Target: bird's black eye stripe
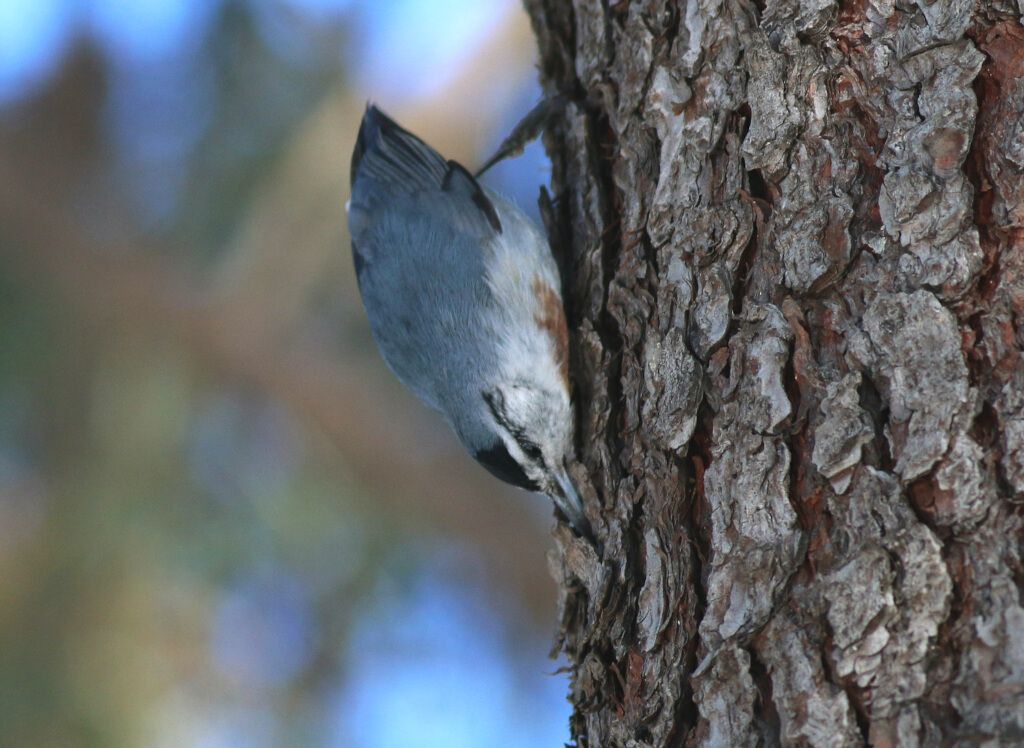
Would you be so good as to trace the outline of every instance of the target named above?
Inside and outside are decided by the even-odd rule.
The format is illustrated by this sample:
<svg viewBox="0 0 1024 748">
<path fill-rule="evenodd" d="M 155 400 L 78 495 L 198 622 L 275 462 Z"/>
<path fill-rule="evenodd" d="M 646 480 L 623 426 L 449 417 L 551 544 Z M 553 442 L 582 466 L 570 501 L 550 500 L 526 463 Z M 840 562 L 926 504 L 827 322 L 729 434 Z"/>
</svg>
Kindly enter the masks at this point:
<svg viewBox="0 0 1024 748">
<path fill-rule="evenodd" d="M 494 391 L 492 392 L 485 392 L 481 393 L 484 400 L 491 412 L 497 423 L 508 429 L 508 425 L 503 410 L 503 403 L 499 392 Z"/>
<path fill-rule="evenodd" d="M 522 466 L 518 464 L 508 451 L 504 444 L 499 441 L 489 449 L 478 451 L 472 456 L 482 465 L 496 477 L 508 483 L 528 490 L 535 491 L 539 490 L 539 486 L 527 476 Z"/>
<path fill-rule="evenodd" d="M 513 426 L 504 414 L 503 401 L 500 392 L 483 392 L 482 395 L 497 423 L 507 430 L 513 437 L 526 456 L 533 461 L 538 463 L 542 461 L 542 453 L 539 446 L 526 437 L 521 429 Z"/>
</svg>

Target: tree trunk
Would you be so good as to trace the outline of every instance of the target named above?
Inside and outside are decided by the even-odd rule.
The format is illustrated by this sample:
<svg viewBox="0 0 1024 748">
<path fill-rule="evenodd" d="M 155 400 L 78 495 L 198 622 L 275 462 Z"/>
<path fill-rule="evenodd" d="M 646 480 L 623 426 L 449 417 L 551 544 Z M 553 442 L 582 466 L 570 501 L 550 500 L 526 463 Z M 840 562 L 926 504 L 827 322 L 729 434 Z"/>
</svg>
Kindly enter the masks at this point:
<svg viewBox="0 0 1024 748">
<path fill-rule="evenodd" d="M 575 474 L 604 546 L 600 554 L 562 528 L 550 565 L 563 590 L 560 642 L 572 666 L 573 735 L 581 746 L 847 746 L 1024 745 L 1024 360 L 1024 33 L 1021 0 L 769 0 L 766 6 L 738 0 L 526 0 L 540 44 L 543 85 L 571 101 L 547 136 L 556 199 L 551 229 L 564 256 L 581 463 Z"/>
</svg>

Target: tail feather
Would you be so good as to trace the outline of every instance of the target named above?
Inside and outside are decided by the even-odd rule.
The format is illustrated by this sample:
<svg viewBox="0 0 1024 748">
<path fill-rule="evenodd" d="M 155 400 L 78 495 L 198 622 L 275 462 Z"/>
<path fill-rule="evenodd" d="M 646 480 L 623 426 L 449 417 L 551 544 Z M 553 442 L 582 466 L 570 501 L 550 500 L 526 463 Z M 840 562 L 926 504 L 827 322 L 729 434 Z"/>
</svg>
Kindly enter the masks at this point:
<svg viewBox="0 0 1024 748">
<path fill-rule="evenodd" d="M 374 105 L 370 103 L 364 115 L 351 161 L 350 182 L 353 187 L 358 177 L 367 176 L 393 194 L 401 194 L 429 187 L 440 187 L 448 170 L 448 164 L 440 154 L 417 137 L 397 124 Z"/>
<path fill-rule="evenodd" d="M 350 233 L 357 244 L 379 210 L 397 198 L 416 193 L 428 193 L 432 213 L 452 229 L 471 234 L 480 240 L 488 239 L 502 232 L 501 221 L 494 204 L 477 181 L 464 167 L 453 161 L 447 161 L 434 149 L 390 119 L 374 105 L 370 104 L 365 112 L 352 156 L 350 177 L 352 189 L 348 210 Z"/>
</svg>

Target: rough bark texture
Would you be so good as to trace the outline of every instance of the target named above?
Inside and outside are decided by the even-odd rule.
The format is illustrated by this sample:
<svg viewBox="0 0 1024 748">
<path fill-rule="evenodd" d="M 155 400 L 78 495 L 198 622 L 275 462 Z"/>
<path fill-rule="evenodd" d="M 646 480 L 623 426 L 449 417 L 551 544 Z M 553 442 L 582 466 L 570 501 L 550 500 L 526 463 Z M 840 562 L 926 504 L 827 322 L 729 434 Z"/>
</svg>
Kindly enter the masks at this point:
<svg viewBox="0 0 1024 748">
<path fill-rule="evenodd" d="M 767 6 L 740 0 L 527 0 L 539 41 L 543 84 L 571 101 L 547 137 L 557 199 L 549 228 L 565 258 L 583 494 L 604 546 L 602 555 L 563 529 L 550 562 L 563 593 L 561 645 L 572 663 L 573 736 L 581 746 L 903 746 L 1024 744 L 1024 360 L 1024 4 L 1018 0 L 768 0 Z"/>
</svg>

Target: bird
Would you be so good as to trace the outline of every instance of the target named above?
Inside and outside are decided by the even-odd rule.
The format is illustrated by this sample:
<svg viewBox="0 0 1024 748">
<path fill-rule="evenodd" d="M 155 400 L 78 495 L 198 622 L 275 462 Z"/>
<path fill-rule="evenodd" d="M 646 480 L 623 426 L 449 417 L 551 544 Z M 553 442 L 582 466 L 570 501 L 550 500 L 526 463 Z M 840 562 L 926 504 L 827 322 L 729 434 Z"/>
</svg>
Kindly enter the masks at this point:
<svg viewBox="0 0 1024 748">
<path fill-rule="evenodd" d="M 350 174 L 351 197 L 346 206 L 357 282 L 375 342 L 390 369 L 422 402 L 443 415 L 468 453 L 494 476 L 514 486 L 548 495 L 579 534 L 593 541 L 593 531 L 568 468 L 573 456 L 574 415 L 569 376 L 569 340 L 558 269 L 546 237 L 519 207 L 479 182 L 465 167 L 435 150 L 370 103 L 365 111 L 352 155 Z"/>
</svg>

